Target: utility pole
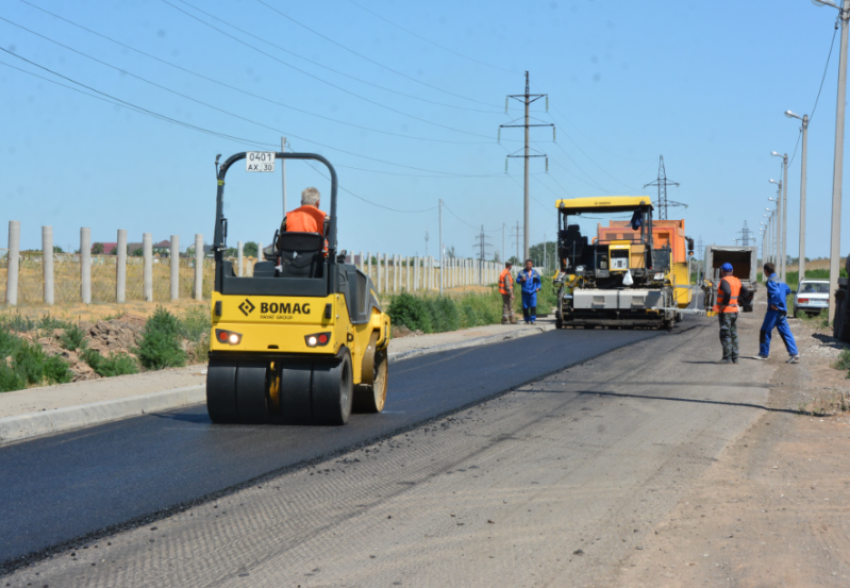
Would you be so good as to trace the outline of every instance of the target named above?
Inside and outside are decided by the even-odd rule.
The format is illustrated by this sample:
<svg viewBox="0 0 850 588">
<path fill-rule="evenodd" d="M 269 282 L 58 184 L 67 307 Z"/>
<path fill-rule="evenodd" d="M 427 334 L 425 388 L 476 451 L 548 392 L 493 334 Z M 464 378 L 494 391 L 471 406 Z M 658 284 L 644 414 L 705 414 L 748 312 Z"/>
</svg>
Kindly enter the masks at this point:
<svg viewBox="0 0 850 588">
<path fill-rule="evenodd" d="M 505 256 L 506 251 L 505 248 L 505 230 L 506 226 L 504 222 L 503 224 L 502 231 L 502 261 L 503 263 L 507 261 L 507 259 Z"/>
<path fill-rule="evenodd" d="M 787 238 L 788 210 L 787 195 L 788 181 L 787 183 L 788 165 L 788 153 L 783 154 L 783 170 L 782 203 L 782 256 L 780 261 L 781 269 L 781 281 L 786 283 L 786 270 L 788 253 Z"/>
<path fill-rule="evenodd" d="M 286 161 L 284 158 L 281 162 L 282 176 L 282 193 L 283 213 L 285 218 L 287 211 L 287 201 L 286 178 Z M 281 152 L 286 152 L 286 138 L 281 136 Z"/>
<path fill-rule="evenodd" d="M 546 167 L 548 171 L 548 158 L 546 154 L 540 153 L 530 154 L 530 127 L 553 127 L 553 143 L 555 139 L 555 125 L 543 123 L 531 124 L 529 106 L 534 102 L 542 98 L 546 98 L 546 109 L 548 113 L 548 94 L 530 94 L 529 77 L 529 72 L 525 71 L 525 93 L 518 95 L 507 95 L 506 100 L 506 114 L 508 110 L 509 99 L 513 98 L 524 104 L 524 123 L 500 125 L 499 138 L 501 133 L 501 128 L 524 128 L 524 145 L 523 154 L 520 155 L 518 151 L 508 155 L 507 158 L 524 158 L 524 232 L 523 247 L 524 255 L 527 259 L 529 252 L 529 245 L 528 241 L 529 225 L 529 157 L 546 157 Z M 507 159 L 506 161 L 506 173 L 507 171 Z M 520 119 L 516 119 L 513 123 Z"/>
<path fill-rule="evenodd" d="M 798 267 L 799 281 L 805 278 L 805 244 L 806 222 L 806 194 L 807 172 L 807 135 L 809 120 L 809 115 L 800 116 L 790 110 L 786 110 L 784 114 L 789 118 L 796 118 L 801 120 L 802 124 L 801 130 L 802 134 L 801 173 L 800 198 L 800 220 L 799 243 L 799 256 Z"/>
<path fill-rule="evenodd" d="M 667 212 L 668 206 L 686 206 L 678 202 L 668 201 L 667 194 L 667 186 L 680 186 L 678 182 L 669 181 L 667 178 L 663 155 L 660 155 L 659 162 L 658 175 L 656 180 L 643 186 L 645 188 L 652 186 L 658 186 L 658 198 L 656 206 L 659 210 L 659 220 L 668 220 Z"/>
<path fill-rule="evenodd" d="M 439 292 L 441 296 L 443 295 L 444 275 L 444 260 L 442 232 L 442 207 L 443 203 L 442 199 L 439 199 L 439 249 L 440 271 Z"/>
<path fill-rule="evenodd" d="M 848 35 L 848 21 L 850 17 L 850 0 L 843 0 L 840 5 L 830 0 L 816 0 L 816 5 L 823 6 L 830 6 L 839 10 L 839 18 L 841 29 L 841 37 L 839 59 L 835 140 L 833 182 L 832 214 L 831 223 L 829 309 L 828 321 L 832 322 L 835 316 L 836 308 L 834 293 L 837 289 L 840 269 L 840 235 L 844 137 L 845 125 L 846 84 Z"/>
<path fill-rule="evenodd" d="M 520 234 L 519 229 L 519 223 L 517 220 L 516 234 L 517 256 L 517 265 L 520 267 L 524 266 L 523 265 L 524 261 L 519 255 Z"/>
</svg>

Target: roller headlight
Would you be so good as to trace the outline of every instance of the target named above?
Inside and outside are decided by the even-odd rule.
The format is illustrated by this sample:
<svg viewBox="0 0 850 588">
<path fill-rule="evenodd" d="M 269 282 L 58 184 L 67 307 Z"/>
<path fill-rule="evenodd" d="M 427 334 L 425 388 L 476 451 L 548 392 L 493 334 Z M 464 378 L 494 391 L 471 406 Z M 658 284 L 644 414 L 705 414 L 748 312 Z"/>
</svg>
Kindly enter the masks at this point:
<svg viewBox="0 0 850 588">
<path fill-rule="evenodd" d="M 665 274 L 661 272 L 657 273 L 655 273 L 653 279 L 656 281 L 660 281 L 664 280 L 665 276 Z"/>
<path fill-rule="evenodd" d="M 237 345 L 241 342 L 242 334 L 231 331 L 222 329 L 216 329 L 215 331 L 217 340 L 222 344 Z"/>
<path fill-rule="evenodd" d="M 325 332 L 326 333 L 321 333 L 309 335 L 305 336 L 305 341 L 308 347 L 312 348 L 324 346 L 328 344 L 331 337 L 331 333 Z"/>
</svg>

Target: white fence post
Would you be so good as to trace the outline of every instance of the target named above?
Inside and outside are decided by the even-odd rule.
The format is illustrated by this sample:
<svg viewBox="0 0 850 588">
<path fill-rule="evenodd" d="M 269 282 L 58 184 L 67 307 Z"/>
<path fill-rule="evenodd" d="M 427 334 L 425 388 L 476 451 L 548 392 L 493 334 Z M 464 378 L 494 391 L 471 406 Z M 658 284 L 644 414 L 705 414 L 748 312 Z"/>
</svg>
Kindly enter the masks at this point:
<svg viewBox="0 0 850 588">
<path fill-rule="evenodd" d="M 170 272 L 171 300 L 179 300 L 179 268 L 180 258 L 179 235 L 172 235 L 170 243 Z"/>
<path fill-rule="evenodd" d="M 8 260 L 6 299 L 6 303 L 11 306 L 17 305 L 19 261 L 20 233 L 20 221 L 14 221 L 10 220 L 9 222 L 7 262 Z"/>
<path fill-rule="evenodd" d="M 405 256 L 404 261 L 404 265 L 406 273 L 406 291 L 409 292 L 411 291 L 411 273 L 410 258 Z"/>
<path fill-rule="evenodd" d="M 389 265 L 388 254 L 384 252 L 383 258 L 383 262 L 385 278 L 384 283 L 384 293 L 389 292 L 390 288 L 389 279 Z"/>
<path fill-rule="evenodd" d="M 203 300 L 203 271 L 204 257 L 203 234 L 195 234 L 195 273 L 194 298 L 199 301 Z"/>
<path fill-rule="evenodd" d="M 376 253 L 376 274 L 377 288 L 376 292 L 377 292 L 379 296 L 382 292 L 382 284 L 381 265 L 380 261 L 381 257 L 381 253 Z"/>
<path fill-rule="evenodd" d="M 361 261 L 360 268 L 361 272 L 366 273 L 366 269 L 365 260 L 363 253 L 363 251 L 360 251 L 359 253 Z"/>
<path fill-rule="evenodd" d="M 81 264 L 80 262 L 81 272 L 81 299 L 84 304 L 91 304 L 91 228 L 81 228 L 80 246 Z"/>
<path fill-rule="evenodd" d="M 243 248 L 243 242 L 237 240 L 237 264 L 238 270 L 237 277 L 244 277 L 244 271 Z"/>
<path fill-rule="evenodd" d="M 127 232 L 124 228 L 117 231 L 117 239 L 116 252 L 117 256 L 116 271 L 116 302 L 120 304 L 124 303 L 126 299 L 126 271 L 127 249 Z"/>
<path fill-rule="evenodd" d="M 44 287 L 44 301 L 46 305 L 54 305 L 54 278 L 53 235 L 52 226 L 42 226 L 42 233 L 43 261 Z"/>
<path fill-rule="evenodd" d="M 152 266 L 153 262 L 152 243 L 152 233 L 143 233 L 143 239 L 142 243 L 143 251 L 143 293 L 145 301 L 149 302 L 153 302 L 153 285 Z"/>
</svg>

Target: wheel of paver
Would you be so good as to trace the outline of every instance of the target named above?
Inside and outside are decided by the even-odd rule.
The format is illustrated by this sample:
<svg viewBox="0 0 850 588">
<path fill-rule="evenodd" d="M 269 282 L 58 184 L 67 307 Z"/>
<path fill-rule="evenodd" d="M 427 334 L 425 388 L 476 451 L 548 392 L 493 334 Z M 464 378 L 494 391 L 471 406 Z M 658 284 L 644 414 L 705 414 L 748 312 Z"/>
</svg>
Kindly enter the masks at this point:
<svg viewBox="0 0 850 588">
<path fill-rule="evenodd" d="M 313 371 L 312 396 L 312 412 L 314 420 L 317 424 L 332 425 L 346 425 L 352 410 L 353 398 L 353 384 L 351 360 L 348 348 L 343 348 L 338 360 L 335 364 L 315 363 Z"/>
<path fill-rule="evenodd" d="M 558 329 L 562 329 L 564 325 L 563 322 L 563 320 L 558 316 L 556 316 L 555 325 L 557 330 Z"/>
<path fill-rule="evenodd" d="M 353 408 L 354 412 L 367 413 L 379 413 L 383 410 L 386 398 L 388 381 L 388 363 L 386 350 L 376 350 L 372 357 L 370 369 L 371 373 L 370 384 L 357 386 L 354 391 L 354 401 Z M 364 370 L 368 368 L 364 360 Z M 364 375 L 364 381 L 368 380 Z"/>
<path fill-rule="evenodd" d="M 208 414 L 213 423 L 233 423 L 238 421 L 238 414 L 236 404 L 236 379 L 237 363 L 233 361 L 211 359 L 208 366 L 206 393 Z"/>
<path fill-rule="evenodd" d="M 683 318 L 684 315 L 681 313 L 675 313 L 674 318 L 675 322 L 677 323 L 682 322 Z"/>
<path fill-rule="evenodd" d="M 236 408 L 240 423 L 259 424 L 268 422 L 270 415 L 268 408 L 266 389 L 268 364 L 264 362 L 240 362 L 236 372 Z"/>
<path fill-rule="evenodd" d="M 594 325 L 590 325 L 586 324 L 582 327 L 586 330 L 591 330 L 595 328 L 595 326 Z"/>
<path fill-rule="evenodd" d="M 674 324 L 672 320 L 664 320 L 662 326 L 666 331 L 670 332 L 674 329 Z"/>
</svg>

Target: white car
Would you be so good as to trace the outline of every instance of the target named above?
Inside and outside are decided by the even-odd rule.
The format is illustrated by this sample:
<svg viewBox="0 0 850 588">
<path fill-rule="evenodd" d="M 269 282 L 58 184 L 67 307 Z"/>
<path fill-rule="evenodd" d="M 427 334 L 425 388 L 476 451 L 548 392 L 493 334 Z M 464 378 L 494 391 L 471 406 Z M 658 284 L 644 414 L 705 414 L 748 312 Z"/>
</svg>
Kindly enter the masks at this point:
<svg viewBox="0 0 850 588">
<path fill-rule="evenodd" d="M 829 300 L 829 280 L 803 280 L 799 285 L 794 300 L 793 317 L 797 317 L 799 312 L 804 312 L 812 316 L 818 315 L 823 310 L 828 308 Z"/>
</svg>

